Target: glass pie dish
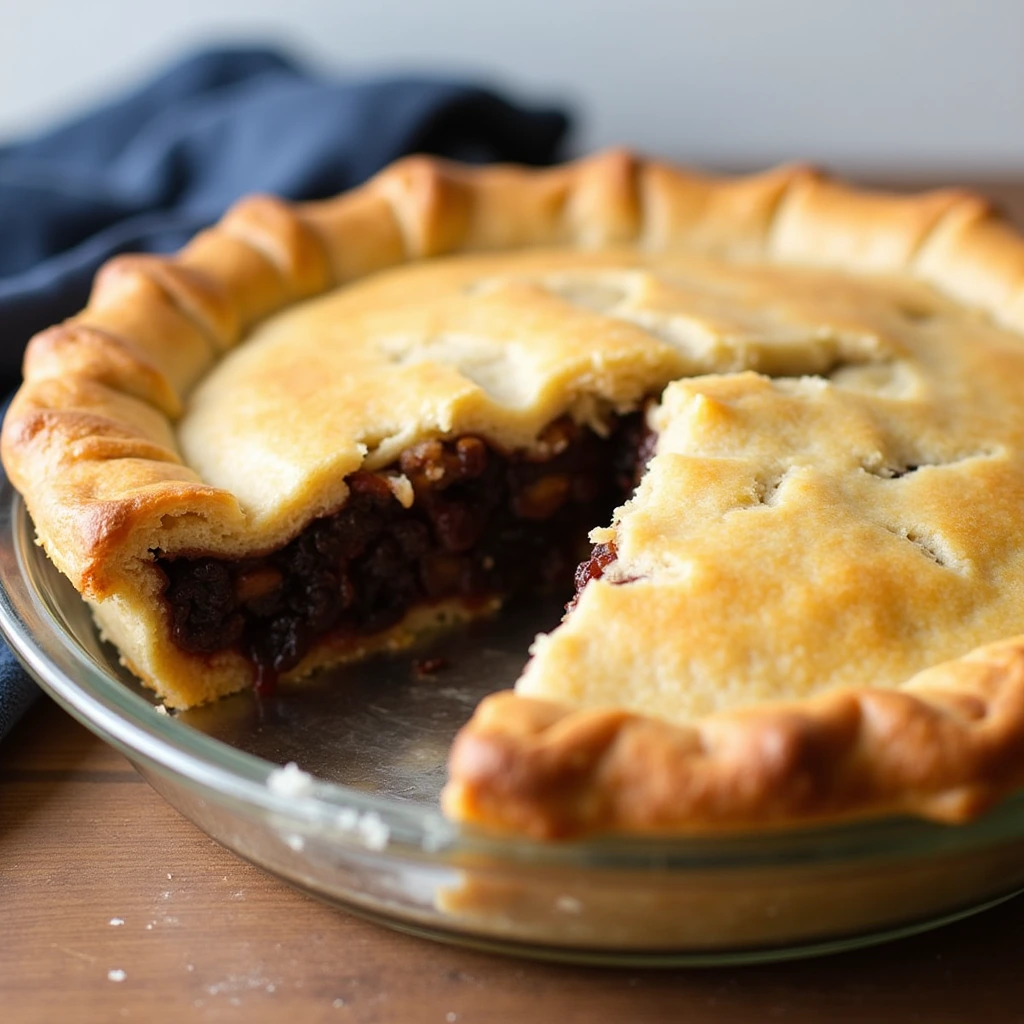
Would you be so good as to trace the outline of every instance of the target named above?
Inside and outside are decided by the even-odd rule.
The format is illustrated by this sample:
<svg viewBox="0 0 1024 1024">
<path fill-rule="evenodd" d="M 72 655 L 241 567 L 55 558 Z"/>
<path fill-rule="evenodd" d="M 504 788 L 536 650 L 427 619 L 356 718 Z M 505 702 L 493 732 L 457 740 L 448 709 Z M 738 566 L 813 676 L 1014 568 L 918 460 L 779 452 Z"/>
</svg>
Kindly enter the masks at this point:
<svg viewBox="0 0 1024 1024">
<path fill-rule="evenodd" d="M 483 695 L 514 682 L 533 634 L 557 620 L 558 602 L 536 600 L 512 605 L 494 618 L 426 640 L 421 647 L 327 672 L 259 704 L 247 693 L 176 716 L 165 714 L 118 663 L 114 650 L 100 641 L 85 604 L 39 549 L 22 501 L 5 480 L 0 495 L 0 629 L 45 691 L 89 728 L 121 751 L 160 794 L 219 843 L 303 891 L 404 931 L 485 949 L 551 959 L 634 965 L 694 965 L 777 960 L 846 949 L 918 931 L 982 909 L 1024 889 L 1024 794 L 1018 794 L 967 826 L 945 826 L 907 818 L 892 818 L 754 834 L 614 839 L 545 843 L 467 829 L 444 819 L 437 806 L 450 740 Z M 295 761 L 304 772 L 279 769 Z"/>
</svg>

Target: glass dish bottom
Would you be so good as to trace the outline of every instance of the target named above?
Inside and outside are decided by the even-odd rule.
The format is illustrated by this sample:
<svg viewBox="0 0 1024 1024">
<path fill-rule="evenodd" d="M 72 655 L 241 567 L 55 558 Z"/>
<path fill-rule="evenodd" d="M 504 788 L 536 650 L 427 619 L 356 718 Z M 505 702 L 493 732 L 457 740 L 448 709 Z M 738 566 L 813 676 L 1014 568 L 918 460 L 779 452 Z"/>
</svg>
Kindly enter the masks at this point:
<svg viewBox="0 0 1024 1024">
<path fill-rule="evenodd" d="M 41 686 L 88 727 L 123 752 L 173 806 L 227 848 L 307 893 L 412 934 L 520 956 L 604 964 L 667 966 L 751 963 L 830 953 L 906 935 L 979 911 L 1024 889 L 1024 797 L 1017 795 L 975 822 L 957 828 L 898 817 L 757 834 L 710 837 L 606 838 L 567 843 L 541 843 L 461 828 L 441 817 L 436 804 L 450 739 L 483 694 L 513 683 L 534 633 L 558 620 L 558 602 L 521 602 L 492 619 L 427 640 L 421 648 L 377 657 L 283 690 L 278 699 L 258 704 L 249 693 L 176 716 L 160 714 L 144 690 L 118 666 L 113 650 L 99 641 L 86 607 L 37 547 L 21 501 L 6 484 L 0 495 L 0 628 Z M 275 767 L 293 760 L 316 778 L 288 793 L 268 784 Z M 445 668 L 431 675 L 417 673 L 416 662 L 426 657 L 444 659 Z"/>
</svg>

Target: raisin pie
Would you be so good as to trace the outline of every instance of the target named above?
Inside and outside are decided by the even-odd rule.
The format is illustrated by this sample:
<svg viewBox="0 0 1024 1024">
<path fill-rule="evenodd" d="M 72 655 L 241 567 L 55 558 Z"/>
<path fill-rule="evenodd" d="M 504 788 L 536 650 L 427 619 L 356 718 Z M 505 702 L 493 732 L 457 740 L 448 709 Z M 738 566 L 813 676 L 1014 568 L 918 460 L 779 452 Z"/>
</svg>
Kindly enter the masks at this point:
<svg viewBox="0 0 1024 1024">
<path fill-rule="evenodd" d="M 121 256 L 102 268 L 84 311 L 33 339 L 3 433 L 3 462 L 26 502 L 47 553 L 84 596 L 126 664 L 172 707 L 188 707 L 252 685 L 260 689 L 410 638 L 433 624 L 485 613 L 512 592 L 575 579 L 577 592 L 561 625 L 538 640 L 516 690 L 488 698 L 455 740 L 443 805 L 454 818 L 540 835 L 756 826 L 894 811 L 962 821 L 1024 779 L 1024 514 L 1024 242 L 979 200 L 955 191 L 906 198 L 858 192 L 798 166 L 738 179 L 714 179 L 614 152 L 554 170 L 472 169 L 415 157 L 335 200 L 295 205 L 264 197 L 246 199 L 174 257 Z"/>
</svg>

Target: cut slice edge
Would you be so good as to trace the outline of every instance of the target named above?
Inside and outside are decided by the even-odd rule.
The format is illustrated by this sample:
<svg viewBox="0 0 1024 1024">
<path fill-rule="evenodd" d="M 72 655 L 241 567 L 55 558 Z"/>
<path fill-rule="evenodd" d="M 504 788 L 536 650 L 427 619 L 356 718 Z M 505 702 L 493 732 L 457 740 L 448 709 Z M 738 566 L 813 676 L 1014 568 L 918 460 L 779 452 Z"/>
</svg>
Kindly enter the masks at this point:
<svg viewBox="0 0 1024 1024">
<path fill-rule="evenodd" d="M 277 682 L 302 679 L 316 669 L 407 646 L 427 631 L 494 612 L 504 598 L 539 585 L 568 585 L 594 518 L 604 518 L 625 495 L 643 437 L 640 413 L 617 418 L 607 438 L 564 417 L 548 426 L 532 452 L 505 452 L 479 436 L 423 441 L 375 474 L 361 469 L 347 478 L 348 496 L 339 508 L 311 520 L 286 543 L 267 550 L 219 550 L 209 547 L 149 551 L 129 583 L 91 606 L 102 635 L 120 650 L 123 662 L 172 708 L 192 707 L 252 686 L 267 695 Z"/>
</svg>

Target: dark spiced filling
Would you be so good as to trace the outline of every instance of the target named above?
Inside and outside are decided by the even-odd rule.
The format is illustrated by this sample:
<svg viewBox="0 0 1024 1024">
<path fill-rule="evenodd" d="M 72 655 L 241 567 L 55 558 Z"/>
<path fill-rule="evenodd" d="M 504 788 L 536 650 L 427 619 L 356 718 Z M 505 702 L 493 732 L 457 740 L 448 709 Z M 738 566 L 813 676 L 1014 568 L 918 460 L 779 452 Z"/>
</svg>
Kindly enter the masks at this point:
<svg viewBox="0 0 1024 1024">
<path fill-rule="evenodd" d="M 330 637 L 343 641 L 377 633 L 399 622 L 412 607 L 456 598 L 470 605 L 536 588 L 565 585 L 587 549 L 586 534 L 593 526 L 607 521 L 612 509 L 630 493 L 651 451 L 651 436 L 640 413 L 620 418 L 607 438 L 564 418 L 546 429 L 538 454 L 500 451 L 474 436 L 424 442 L 404 451 L 395 465 L 378 473 L 359 471 L 349 476 L 350 493 L 344 508 L 313 521 L 288 545 L 260 557 L 235 560 L 203 556 L 156 559 L 168 582 L 164 595 L 170 610 L 173 641 L 182 649 L 199 655 L 237 649 L 254 662 L 258 690 L 270 688 L 278 675 L 294 667 L 317 641 Z M 597 552 L 576 571 L 577 590 L 597 572 Z M 404 508 L 393 481 L 401 473 L 411 486 L 413 504 Z"/>
<path fill-rule="evenodd" d="M 590 558 L 582 562 L 577 566 L 574 576 L 575 593 L 570 606 L 574 604 L 580 593 L 591 580 L 599 579 L 603 576 L 605 571 L 618 557 L 613 543 L 594 545 Z"/>
</svg>

